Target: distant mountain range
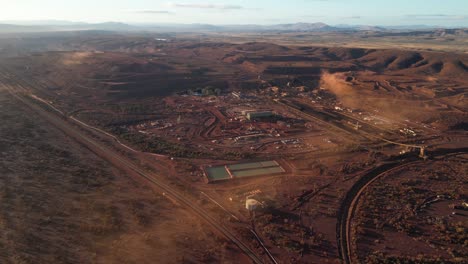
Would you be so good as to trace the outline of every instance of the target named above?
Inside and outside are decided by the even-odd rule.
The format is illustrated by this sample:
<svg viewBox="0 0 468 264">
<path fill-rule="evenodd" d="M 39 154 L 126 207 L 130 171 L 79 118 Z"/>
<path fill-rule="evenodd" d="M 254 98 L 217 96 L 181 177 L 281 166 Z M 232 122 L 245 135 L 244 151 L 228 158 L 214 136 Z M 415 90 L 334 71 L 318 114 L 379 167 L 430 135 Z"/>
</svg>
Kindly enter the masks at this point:
<svg viewBox="0 0 468 264">
<path fill-rule="evenodd" d="M 18 21 L 0 21 L 0 33 L 35 32 L 70 31 L 93 30 L 116 31 L 143 31 L 174 32 L 336 32 L 369 31 L 381 32 L 395 30 L 404 31 L 437 29 L 442 27 L 420 25 L 412 26 L 399 26 L 389 27 L 358 25 L 341 25 L 331 26 L 324 23 L 301 23 L 268 25 L 221 25 L 199 24 L 129 24 L 117 22 L 93 23 L 95 24 L 88 23 L 52 20 L 46 21 L 30 21 L 26 22 Z"/>
</svg>

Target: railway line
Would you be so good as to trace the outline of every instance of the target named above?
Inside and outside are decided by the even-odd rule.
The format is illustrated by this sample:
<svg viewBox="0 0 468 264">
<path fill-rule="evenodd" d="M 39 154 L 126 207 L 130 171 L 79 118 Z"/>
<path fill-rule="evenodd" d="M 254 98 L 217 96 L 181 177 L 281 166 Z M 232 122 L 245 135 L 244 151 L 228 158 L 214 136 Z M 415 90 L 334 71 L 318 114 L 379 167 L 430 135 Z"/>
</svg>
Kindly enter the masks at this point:
<svg viewBox="0 0 468 264">
<path fill-rule="evenodd" d="M 115 166 L 131 171 L 149 182 L 190 210 L 238 247 L 244 254 L 250 258 L 253 263 L 264 263 L 262 259 L 234 234 L 221 224 L 206 211 L 202 208 L 195 204 L 188 198 L 172 187 L 158 179 L 157 175 L 145 171 L 126 158 L 116 153 L 109 148 L 104 146 L 92 138 L 76 130 L 65 118 L 65 116 L 59 116 L 54 112 L 46 110 L 40 106 L 27 99 L 25 95 L 31 92 L 23 86 L 25 85 L 20 85 L 21 88 L 11 86 L 14 80 L 4 73 L 0 73 L 0 86 L 2 86 L 16 99 L 30 108 L 43 118 L 69 136 L 89 149 Z M 7 78 L 10 82 L 6 82 L 3 78 Z"/>
<path fill-rule="evenodd" d="M 314 116 L 301 110 L 296 108 L 289 104 L 281 101 L 282 100 L 274 100 L 274 102 L 285 107 L 295 114 L 307 120 L 313 121 L 318 123 L 322 125 L 328 129 L 328 131 L 329 131 L 336 135 L 345 135 L 349 137 L 352 141 L 358 142 L 361 140 L 365 140 L 368 138 L 365 138 L 359 135 L 356 135 L 356 133 L 350 133 L 350 131 L 336 125 L 337 124 L 332 124 Z"/>
<path fill-rule="evenodd" d="M 397 161 L 383 164 L 368 172 L 357 181 L 346 194 L 339 209 L 336 230 L 339 255 L 343 262 L 343 263 L 350 264 L 354 263 L 351 234 L 351 223 L 360 197 L 367 187 L 380 178 L 392 172 L 408 166 L 425 162 L 416 157 L 412 157 L 405 160 Z M 433 151 L 434 158 L 451 156 L 455 155 L 468 153 L 468 148 L 461 148 L 457 149 L 441 149 Z"/>
</svg>

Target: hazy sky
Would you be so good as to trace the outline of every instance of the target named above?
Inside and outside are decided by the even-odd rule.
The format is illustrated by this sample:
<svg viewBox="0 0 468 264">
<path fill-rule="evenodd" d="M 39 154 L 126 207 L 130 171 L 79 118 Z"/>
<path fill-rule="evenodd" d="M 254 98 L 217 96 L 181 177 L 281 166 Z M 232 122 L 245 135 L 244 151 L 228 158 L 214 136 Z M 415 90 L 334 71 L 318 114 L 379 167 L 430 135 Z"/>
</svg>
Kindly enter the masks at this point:
<svg viewBox="0 0 468 264">
<path fill-rule="evenodd" d="M 222 24 L 266 24 L 308 22 L 323 22 L 334 25 L 339 24 L 396 25 L 418 25 L 463 26 L 468 27 L 468 0 L 318 0 L 183 0 L 179 1 L 149 0 L 0 0 L 0 20 L 64 20 L 88 22 L 101 22 L 110 21 L 148 23 L 199 23 Z"/>
</svg>

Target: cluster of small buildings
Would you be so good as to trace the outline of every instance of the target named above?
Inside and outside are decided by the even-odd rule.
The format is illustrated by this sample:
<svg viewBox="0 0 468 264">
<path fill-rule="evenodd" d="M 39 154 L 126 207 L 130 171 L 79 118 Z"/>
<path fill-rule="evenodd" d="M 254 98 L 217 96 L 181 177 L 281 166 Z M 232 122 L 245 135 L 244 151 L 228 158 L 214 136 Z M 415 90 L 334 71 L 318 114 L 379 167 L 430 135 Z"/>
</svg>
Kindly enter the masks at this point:
<svg viewBox="0 0 468 264">
<path fill-rule="evenodd" d="M 147 122 L 136 125 L 136 129 L 140 132 L 143 133 L 143 129 L 156 129 L 160 130 L 172 127 L 173 125 L 172 123 L 166 122 L 166 123 L 159 121 L 149 121 L 151 122 Z"/>
<path fill-rule="evenodd" d="M 407 128 L 402 128 L 404 129 L 400 129 L 400 132 L 405 135 L 411 136 L 415 137 L 413 136 L 417 136 L 416 132 L 412 130 Z"/>
</svg>

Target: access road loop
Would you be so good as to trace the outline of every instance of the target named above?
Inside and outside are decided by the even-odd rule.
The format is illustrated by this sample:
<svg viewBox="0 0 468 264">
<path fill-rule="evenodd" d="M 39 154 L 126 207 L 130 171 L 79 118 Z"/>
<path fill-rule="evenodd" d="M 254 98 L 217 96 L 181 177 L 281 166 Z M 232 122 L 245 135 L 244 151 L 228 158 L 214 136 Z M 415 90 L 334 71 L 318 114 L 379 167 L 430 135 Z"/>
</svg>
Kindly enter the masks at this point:
<svg viewBox="0 0 468 264">
<path fill-rule="evenodd" d="M 360 197 L 367 187 L 377 180 L 386 175 L 406 167 L 426 162 L 416 157 L 410 157 L 404 160 L 396 161 L 389 163 L 385 163 L 367 172 L 356 182 L 346 194 L 342 202 L 338 212 L 338 219 L 336 228 L 337 244 L 339 255 L 344 263 L 349 264 L 353 263 L 352 239 L 351 226 L 352 219 L 356 210 Z M 458 148 L 456 149 L 438 149 L 431 152 L 434 158 L 446 157 L 456 155 L 464 154 L 468 153 L 468 148 Z"/>
</svg>

